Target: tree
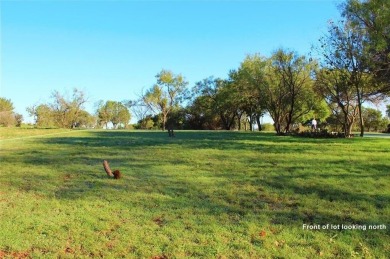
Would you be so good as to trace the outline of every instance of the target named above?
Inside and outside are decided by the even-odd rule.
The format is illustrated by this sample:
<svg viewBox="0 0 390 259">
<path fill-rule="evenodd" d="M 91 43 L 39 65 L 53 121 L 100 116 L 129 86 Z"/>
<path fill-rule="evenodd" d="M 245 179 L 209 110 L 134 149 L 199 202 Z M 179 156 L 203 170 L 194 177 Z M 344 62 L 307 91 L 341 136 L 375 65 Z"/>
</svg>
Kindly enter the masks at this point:
<svg viewBox="0 0 390 259">
<path fill-rule="evenodd" d="M 232 129 L 235 125 L 235 121 L 239 104 L 238 93 L 235 82 L 231 80 L 214 79 L 212 76 L 201 81 L 197 82 L 192 91 L 194 98 L 193 105 L 196 105 L 200 111 L 202 111 L 200 115 L 204 118 L 208 118 L 209 127 L 216 128 L 214 127 L 221 128 L 228 130 Z M 219 117 L 218 119 L 214 118 L 217 116 Z"/>
<path fill-rule="evenodd" d="M 376 76 L 372 77 L 379 82 L 378 88 L 376 89 L 378 93 L 390 94 L 390 1 L 386 0 L 367 0 L 363 1 L 359 0 L 348 0 L 342 7 L 342 14 L 350 23 L 351 27 L 355 30 L 359 31 L 363 34 L 365 51 L 362 54 L 367 61 L 367 69 Z"/>
<path fill-rule="evenodd" d="M 74 88 L 71 96 L 59 92 L 55 90 L 51 95 L 52 101 L 51 103 L 41 104 L 36 104 L 31 106 L 26 109 L 30 116 L 33 116 L 35 121 L 36 126 L 41 127 L 49 127 L 72 128 L 79 127 L 81 119 L 82 120 L 84 119 L 80 117 L 84 117 L 86 113 L 83 106 L 87 101 L 84 93 L 78 89 Z"/>
<path fill-rule="evenodd" d="M 138 120 L 138 121 L 137 125 L 135 127 L 138 129 L 147 129 L 149 130 L 155 127 L 155 123 L 152 115 L 148 115 L 143 118 L 144 119 Z"/>
<path fill-rule="evenodd" d="M 307 59 L 303 56 L 300 56 L 295 52 L 290 51 L 288 52 L 281 49 L 274 53 L 271 59 L 274 68 L 274 72 L 281 81 L 281 86 L 287 90 L 287 110 L 285 131 L 289 132 L 292 124 L 297 121 L 306 114 L 310 113 L 313 109 L 316 101 L 313 97 L 316 95 L 313 91 L 313 82 L 311 75 L 315 68 L 315 63 Z"/>
<path fill-rule="evenodd" d="M 214 110 L 217 111 L 220 116 L 223 126 L 224 130 L 230 130 L 234 128 L 238 112 L 239 106 L 238 92 L 234 83 L 234 82 L 227 80 L 220 80 L 216 83 L 219 85 L 215 98 L 214 106 Z"/>
<path fill-rule="evenodd" d="M 267 64 L 266 59 L 257 54 L 253 55 L 248 55 L 241 64 L 237 71 L 231 71 L 229 76 L 236 86 L 238 94 L 236 96 L 238 99 L 238 105 L 237 116 L 239 121 L 244 112 L 249 119 L 250 130 L 251 130 L 255 119 L 258 125 L 258 129 L 261 130 L 260 119 L 265 113 L 264 96 L 262 88 L 265 82 L 265 68 Z M 241 124 L 239 123 L 239 131 Z"/>
<path fill-rule="evenodd" d="M 373 129 L 376 131 L 378 131 L 382 125 L 383 118 L 382 117 L 382 113 L 378 110 L 371 108 L 365 108 L 364 106 L 362 113 L 366 127 L 367 127 L 367 131 L 369 131 Z"/>
<path fill-rule="evenodd" d="M 112 118 L 111 116 L 111 121 L 113 124 L 114 128 L 116 128 L 120 125 L 125 128 L 126 128 L 130 120 L 131 116 L 129 111 L 125 105 L 124 105 L 120 102 L 114 102 L 113 111 Z"/>
<path fill-rule="evenodd" d="M 21 114 L 17 113 L 14 114 L 15 122 L 15 126 L 17 127 L 21 127 L 23 120 L 23 116 Z"/>
<path fill-rule="evenodd" d="M 138 122 L 139 121 L 144 121 L 145 119 L 150 113 L 151 112 L 149 107 L 143 100 L 143 94 L 141 94 L 141 96 L 139 99 L 135 100 L 127 100 L 122 102 L 124 105 L 130 109 L 132 113 L 136 116 Z"/>
<path fill-rule="evenodd" d="M 7 98 L 0 97 L 0 110 L 1 112 L 5 111 L 9 111 L 13 112 L 14 108 L 12 101 L 9 99 L 5 99 Z"/>
<path fill-rule="evenodd" d="M 390 105 L 387 105 L 386 108 L 386 114 L 389 119 L 390 119 Z"/>
<path fill-rule="evenodd" d="M 345 73 L 337 69 L 327 69 L 323 68 L 316 72 L 316 81 L 315 86 L 318 93 L 322 95 L 324 99 L 327 103 L 333 114 L 333 117 L 338 119 L 343 126 L 344 133 L 345 137 L 351 136 L 352 129 L 355 122 L 356 117 L 358 113 L 358 107 L 356 99 L 356 94 L 355 89 L 351 88 L 348 83 L 349 80 Z"/>
<path fill-rule="evenodd" d="M 313 89 L 313 85 L 314 81 L 311 77 L 313 71 L 315 67 L 315 63 L 307 59 L 303 56 L 299 56 L 296 52 L 279 49 L 272 56 L 269 60 L 266 69 L 266 83 L 263 84 L 263 90 L 265 97 L 265 106 L 274 122 L 276 132 L 279 134 L 290 131 L 293 124 L 301 121 L 307 115 L 315 111 L 316 107 L 322 107 L 317 105 L 319 100 Z"/>
<path fill-rule="evenodd" d="M 38 127 L 52 127 L 56 125 L 56 123 L 54 120 L 54 112 L 50 106 L 46 104 L 41 104 L 39 105 L 35 105 L 31 106 L 26 109 L 30 116 L 34 117 L 35 125 Z"/>
<path fill-rule="evenodd" d="M 76 121 L 75 122 L 75 127 L 80 128 L 93 128 L 96 126 L 97 122 L 97 118 L 86 111 L 85 110 L 81 110 L 79 115 Z"/>
<path fill-rule="evenodd" d="M 181 104 L 186 94 L 186 87 L 188 83 L 181 74 L 175 75 L 170 71 L 166 70 L 162 70 L 159 74 L 156 75 L 157 83 L 144 94 L 143 98 L 143 102 L 156 114 L 161 113 L 162 125 L 162 129 L 165 130 L 165 128 L 168 116 L 173 109 Z"/>
<path fill-rule="evenodd" d="M 222 123 L 219 115 L 214 108 L 215 97 L 213 92 L 208 93 L 203 91 L 202 88 L 204 86 L 212 83 L 214 79 L 209 78 L 196 83 L 196 84 L 192 90 L 192 94 L 193 98 L 190 104 L 187 108 L 187 118 L 190 129 L 199 129 L 197 130 L 206 129 L 213 130 L 221 128 Z"/>
<path fill-rule="evenodd" d="M 12 101 L 9 99 L 5 99 L 7 98 L 0 97 L 0 125 L 8 127 L 9 126 L 13 126 L 17 123 L 16 122 L 14 114 L 14 109 Z"/>
<path fill-rule="evenodd" d="M 78 89 L 74 88 L 72 94 L 72 96 L 67 98 L 65 95 L 55 90 L 52 94 L 53 103 L 50 106 L 54 113 L 54 119 L 57 125 L 58 126 L 64 128 L 72 128 L 76 127 L 76 123 L 80 114 L 83 109 L 83 105 L 87 102 L 87 100 L 84 93 Z"/>
<path fill-rule="evenodd" d="M 374 101 L 374 99 L 379 98 L 377 90 L 379 86 L 373 76 L 369 71 L 368 60 L 364 53 L 366 52 L 365 46 L 367 40 L 364 33 L 347 22 L 342 22 L 339 24 L 330 23 L 329 32 L 327 35 L 320 39 L 321 45 L 321 49 L 320 51 L 323 57 L 323 67 L 329 70 L 337 71 L 337 77 L 339 77 L 339 82 L 343 81 L 345 90 L 355 92 L 353 97 L 356 104 L 359 117 L 359 123 L 361 127 L 360 137 L 364 137 L 364 122 L 362 112 L 362 104 L 367 101 Z"/>
<path fill-rule="evenodd" d="M 100 126 L 105 125 L 106 129 L 108 128 L 108 124 L 111 120 L 112 113 L 111 109 L 112 110 L 110 103 L 107 101 L 105 104 L 103 100 L 100 100 L 97 105 L 97 109 L 96 114 L 98 118 L 98 122 Z"/>
<path fill-rule="evenodd" d="M 97 115 L 100 124 L 105 124 L 107 129 L 108 123 L 110 122 L 112 123 L 114 128 L 117 128 L 120 124 L 124 127 L 126 127 L 131 117 L 130 113 L 126 106 L 120 102 L 112 101 L 110 100 L 105 102 L 101 101 L 98 103 Z"/>
</svg>

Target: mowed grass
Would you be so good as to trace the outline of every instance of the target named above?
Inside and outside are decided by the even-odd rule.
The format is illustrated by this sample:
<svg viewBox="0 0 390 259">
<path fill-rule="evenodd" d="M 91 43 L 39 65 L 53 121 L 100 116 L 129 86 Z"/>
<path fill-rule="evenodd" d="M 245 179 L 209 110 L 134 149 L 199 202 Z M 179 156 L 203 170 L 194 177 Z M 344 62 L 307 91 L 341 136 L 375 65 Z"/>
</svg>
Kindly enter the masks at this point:
<svg viewBox="0 0 390 259">
<path fill-rule="evenodd" d="M 377 138 L 333 139 L 309 139 L 277 136 L 265 133 L 221 132 L 177 132 L 175 138 L 169 138 L 165 132 L 109 131 L 76 131 L 36 138 L 1 140 L 0 204 L 0 257 L 82 257 L 177 258 L 189 257 L 200 258 L 268 258 L 273 257 L 296 258 L 351 258 L 386 258 L 390 253 L 390 140 Z M 367 230 L 311 230 L 303 229 L 303 225 L 355 225 L 366 226 Z M 123 178 L 118 180 L 107 178 L 102 166 L 103 159 L 108 160 L 112 168 L 122 171 Z M 369 226 L 385 226 L 387 229 L 368 229 Z"/>
<path fill-rule="evenodd" d="M 37 137 L 42 136 L 55 135 L 67 132 L 71 132 L 72 131 L 68 129 L 52 128 L 48 129 L 42 128 L 8 128 L 0 127 L 0 140 L 10 140 L 23 139 Z"/>
</svg>

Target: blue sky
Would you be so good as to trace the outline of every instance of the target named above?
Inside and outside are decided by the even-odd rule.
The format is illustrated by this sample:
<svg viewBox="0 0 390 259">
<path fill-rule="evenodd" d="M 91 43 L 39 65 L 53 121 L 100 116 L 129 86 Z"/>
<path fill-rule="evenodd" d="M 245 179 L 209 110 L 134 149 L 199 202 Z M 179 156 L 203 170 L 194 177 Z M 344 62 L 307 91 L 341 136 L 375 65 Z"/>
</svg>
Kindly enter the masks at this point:
<svg viewBox="0 0 390 259">
<path fill-rule="evenodd" d="M 27 106 L 48 101 L 52 91 L 69 92 L 75 87 L 84 91 L 90 99 L 85 108 L 90 112 L 94 112 L 94 104 L 99 100 L 112 100 L 119 101 L 136 98 L 143 88 L 150 88 L 156 81 L 154 76 L 164 68 L 185 76 L 191 88 L 196 82 L 210 76 L 226 78 L 229 70 L 237 68 L 246 55 L 257 53 L 268 56 L 276 49 L 281 47 L 297 51 L 301 54 L 309 54 L 311 46 L 326 32 L 328 19 L 339 20 L 338 0 L 284 1 L 133 1 L 7 1 L 1 0 L 0 4 L 1 12 L 1 81 L 0 96 L 8 98 L 14 103 L 16 112 L 23 114 L 25 120 L 30 121 L 25 110 Z"/>
</svg>

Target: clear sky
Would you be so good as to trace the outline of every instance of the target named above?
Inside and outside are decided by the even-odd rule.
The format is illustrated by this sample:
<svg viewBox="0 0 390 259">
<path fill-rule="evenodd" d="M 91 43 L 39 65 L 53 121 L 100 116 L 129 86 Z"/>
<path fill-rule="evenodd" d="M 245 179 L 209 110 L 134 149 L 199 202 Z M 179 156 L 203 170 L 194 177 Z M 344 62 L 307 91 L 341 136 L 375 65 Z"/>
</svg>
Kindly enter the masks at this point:
<svg viewBox="0 0 390 259">
<path fill-rule="evenodd" d="M 183 75 L 189 82 L 189 87 L 209 76 L 226 78 L 229 70 L 236 69 L 247 54 L 259 53 L 268 56 L 276 49 L 281 47 L 294 50 L 301 54 L 309 54 L 311 46 L 326 32 L 328 19 L 339 20 L 338 0 L 278 1 L 130 1 L 73 1 L 14 1 L 0 0 L 1 16 L 1 81 L 0 96 L 8 98 L 14 103 L 16 112 L 23 114 L 26 121 L 32 121 L 27 116 L 26 107 L 39 103 L 48 102 L 52 91 L 69 92 L 75 87 L 82 90 L 87 94 L 89 101 L 85 108 L 90 112 L 94 112 L 94 104 L 99 100 L 112 100 L 119 101 L 136 98 L 143 88 L 149 88 L 156 82 L 155 75 L 164 68 Z"/>
</svg>

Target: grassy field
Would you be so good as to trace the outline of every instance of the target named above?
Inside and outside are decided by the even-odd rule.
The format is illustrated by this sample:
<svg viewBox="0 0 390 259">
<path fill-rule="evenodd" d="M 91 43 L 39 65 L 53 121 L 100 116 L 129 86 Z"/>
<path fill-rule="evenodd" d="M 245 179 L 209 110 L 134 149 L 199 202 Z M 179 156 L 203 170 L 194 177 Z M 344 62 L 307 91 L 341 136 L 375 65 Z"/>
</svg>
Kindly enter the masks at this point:
<svg viewBox="0 0 390 259">
<path fill-rule="evenodd" d="M 203 258 L 319 258 L 388 258 L 390 251 L 390 139 L 369 138 L 341 139 L 309 139 L 289 137 L 279 137 L 266 133 L 220 132 L 177 132 L 175 139 L 162 132 L 108 131 L 41 132 L 34 135 L 51 134 L 45 136 L 29 138 L 31 131 L 0 129 L 1 140 L 0 205 L 0 257 L 37 257 L 180 258 L 186 257 Z M 107 159 L 113 169 L 119 169 L 125 177 L 118 180 L 107 178 L 102 166 L 103 159 Z M 303 224 L 312 227 L 319 225 L 321 229 L 303 229 Z M 359 229 L 341 229 L 344 227 L 354 227 Z"/>
</svg>

